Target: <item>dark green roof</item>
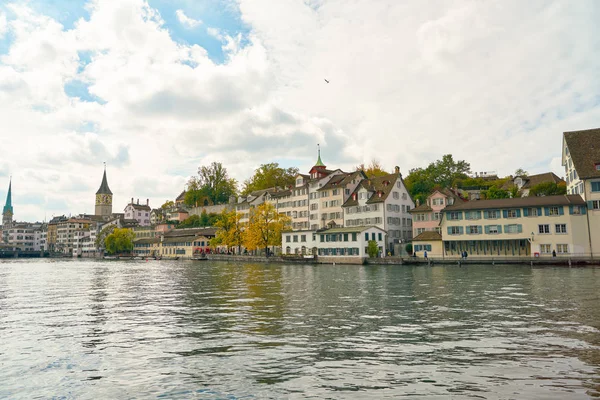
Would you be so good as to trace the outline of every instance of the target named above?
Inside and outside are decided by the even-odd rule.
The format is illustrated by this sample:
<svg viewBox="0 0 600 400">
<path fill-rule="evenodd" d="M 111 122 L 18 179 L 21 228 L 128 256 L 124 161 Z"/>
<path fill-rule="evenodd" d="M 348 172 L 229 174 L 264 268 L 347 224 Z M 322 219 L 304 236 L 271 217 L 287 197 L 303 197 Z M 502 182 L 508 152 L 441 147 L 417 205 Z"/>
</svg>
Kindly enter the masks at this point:
<svg viewBox="0 0 600 400">
<path fill-rule="evenodd" d="M 106 175 L 106 168 L 104 171 L 102 182 L 100 187 L 96 193 L 97 194 L 108 194 L 112 195 L 113 194 L 108 185 Z"/>
<path fill-rule="evenodd" d="M 3 209 L 3 213 L 9 212 L 13 215 L 12 198 L 11 191 L 12 181 L 9 182 L 9 187 L 8 191 L 5 205 Z"/>
</svg>

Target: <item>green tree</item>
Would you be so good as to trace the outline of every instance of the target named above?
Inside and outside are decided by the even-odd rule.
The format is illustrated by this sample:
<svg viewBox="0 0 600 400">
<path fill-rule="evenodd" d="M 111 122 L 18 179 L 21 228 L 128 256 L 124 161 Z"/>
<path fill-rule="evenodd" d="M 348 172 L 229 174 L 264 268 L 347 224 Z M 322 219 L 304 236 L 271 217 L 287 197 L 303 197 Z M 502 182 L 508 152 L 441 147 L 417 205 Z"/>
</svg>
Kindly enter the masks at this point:
<svg viewBox="0 0 600 400">
<path fill-rule="evenodd" d="M 207 166 L 201 166 L 198 170 L 200 189 L 204 191 L 213 204 L 223 204 L 229 201 L 230 196 L 235 196 L 237 192 L 237 183 L 235 179 L 229 177 L 226 169 L 220 162 L 214 162 Z"/>
<path fill-rule="evenodd" d="M 135 237 L 133 230 L 125 228 L 115 228 L 113 232 L 107 236 L 104 241 L 105 248 L 109 254 L 115 254 L 125 252 L 131 253 L 133 249 L 133 241 Z"/>
<path fill-rule="evenodd" d="M 413 199 L 423 201 L 436 188 L 443 188 L 457 185 L 461 182 L 469 178 L 467 173 L 470 173 L 470 164 L 463 160 L 454 161 L 452 154 L 445 154 L 442 159 L 431 163 L 425 169 L 421 168 L 415 168 L 410 170 L 405 180 L 406 186 Z"/>
<path fill-rule="evenodd" d="M 254 175 L 244 182 L 244 187 L 242 191 L 242 195 L 246 195 L 254 191 L 275 187 L 284 187 L 293 186 L 295 183 L 295 177 L 299 174 L 299 169 L 295 167 L 286 168 L 281 168 L 278 163 L 269 163 L 267 164 L 263 164 L 254 171 Z"/>
<path fill-rule="evenodd" d="M 250 219 L 243 238 L 245 247 L 249 250 L 254 250 L 258 248 L 265 248 L 265 255 L 269 246 L 277 246 L 281 245 L 281 233 L 292 225 L 290 217 L 278 213 L 273 204 L 269 203 L 264 203 L 251 210 Z"/>
<path fill-rule="evenodd" d="M 529 196 L 543 196 L 562 195 L 566 194 L 566 183 L 562 182 L 558 184 L 554 182 L 544 182 L 534 186 L 530 189 Z"/>
<path fill-rule="evenodd" d="M 169 200 L 168 200 L 163 203 L 160 208 L 163 210 L 167 210 L 172 208 L 175 207 L 175 203 L 173 201 Z"/>
<path fill-rule="evenodd" d="M 528 172 L 526 171 L 522 168 L 518 168 L 515 172 L 514 175 L 517 176 L 528 176 Z"/>
<path fill-rule="evenodd" d="M 213 205 L 212 201 L 209 196 L 209 190 L 207 187 L 203 187 L 199 178 L 194 176 L 188 180 L 188 182 L 186 185 L 186 190 L 184 198 L 184 204 L 189 207 L 195 207 L 205 205 Z"/>
<path fill-rule="evenodd" d="M 95 243 L 96 248 L 105 248 L 105 240 L 108 235 L 112 234 L 116 227 L 116 226 L 111 224 L 107 226 L 103 227 L 99 234 L 97 235 Z"/>
<path fill-rule="evenodd" d="M 382 166 L 379 160 L 373 158 L 368 166 L 363 163 L 355 167 L 356 171 L 363 171 L 368 178 L 373 178 L 382 176 L 389 175 L 389 172 L 385 171 Z"/>
<path fill-rule="evenodd" d="M 510 198 L 510 192 L 506 190 L 499 188 L 496 186 L 492 186 L 486 191 L 481 192 L 485 195 L 485 199 L 501 199 Z"/>
<path fill-rule="evenodd" d="M 512 198 L 516 198 L 521 197 L 521 194 L 518 187 L 514 185 L 509 188 L 510 197 Z"/>
<path fill-rule="evenodd" d="M 410 255 L 411 254 L 413 253 L 413 247 L 412 243 L 407 243 L 405 247 L 405 249 L 406 253 Z"/>
<path fill-rule="evenodd" d="M 374 240 L 369 240 L 368 243 L 367 248 L 367 252 L 370 258 L 376 258 L 379 252 L 379 250 L 377 242 Z"/>
</svg>

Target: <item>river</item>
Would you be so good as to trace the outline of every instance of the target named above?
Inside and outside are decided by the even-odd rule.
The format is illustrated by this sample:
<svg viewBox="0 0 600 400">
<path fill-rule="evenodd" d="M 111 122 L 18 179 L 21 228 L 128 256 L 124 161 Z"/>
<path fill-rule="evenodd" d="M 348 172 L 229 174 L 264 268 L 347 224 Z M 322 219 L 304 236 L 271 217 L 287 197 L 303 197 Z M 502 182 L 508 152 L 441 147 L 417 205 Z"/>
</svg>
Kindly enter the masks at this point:
<svg viewBox="0 0 600 400">
<path fill-rule="evenodd" d="M 0 262 L 0 398 L 57 398 L 98 399 L 162 398 L 241 399 L 284 398 L 382 399 L 409 396 L 440 399 L 584 399 L 600 396 L 600 268 L 534 268 L 523 266 L 377 266 L 248 264 L 204 261 L 116 261 L 23 259 Z"/>
</svg>

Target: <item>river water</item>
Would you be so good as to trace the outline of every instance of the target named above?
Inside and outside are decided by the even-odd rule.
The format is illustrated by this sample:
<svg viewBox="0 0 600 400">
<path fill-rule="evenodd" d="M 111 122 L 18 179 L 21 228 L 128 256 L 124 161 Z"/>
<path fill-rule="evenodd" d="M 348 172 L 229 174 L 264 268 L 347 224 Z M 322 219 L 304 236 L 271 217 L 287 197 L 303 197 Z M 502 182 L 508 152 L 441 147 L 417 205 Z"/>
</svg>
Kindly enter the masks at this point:
<svg viewBox="0 0 600 400">
<path fill-rule="evenodd" d="M 381 399 L 408 396 L 430 399 L 581 399 L 600 397 L 600 268 L 533 268 L 522 266 L 387 266 L 275 265 L 194 261 L 74 261 L 47 260 L 0 261 L 0 398 L 67 398 L 98 399 L 165 398 L 240 399 L 285 398 Z"/>
</svg>

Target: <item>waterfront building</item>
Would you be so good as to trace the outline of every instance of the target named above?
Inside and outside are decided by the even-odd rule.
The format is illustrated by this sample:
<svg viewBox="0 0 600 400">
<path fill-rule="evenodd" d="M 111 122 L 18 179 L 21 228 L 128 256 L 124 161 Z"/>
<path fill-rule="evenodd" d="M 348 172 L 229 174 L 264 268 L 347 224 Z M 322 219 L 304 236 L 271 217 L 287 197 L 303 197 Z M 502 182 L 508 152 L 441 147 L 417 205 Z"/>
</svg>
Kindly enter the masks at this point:
<svg viewBox="0 0 600 400">
<path fill-rule="evenodd" d="M 176 221 L 180 222 L 183 221 L 189 217 L 189 212 L 181 208 L 177 208 L 166 212 L 166 217 L 168 221 Z"/>
<path fill-rule="evenodd" d="M 600 255 L 600 128 L 588 130 L 567 132 L 563 133 L 562 164 L 565 168 L 567 187 L 567 193 L 574 194 L 580 194 L 586 202 L 588 210 L 587 215 L 591 237 L 590 244 L 591 250 L 594 255 Z"/>
<path fill-rule="evenodd" d="M 74 248 L 78 249 L 82 246 L 81 243 L 83 238 L 90 235 L 90 226 L 93 222 L 89 219 L 69 218 L 68 220 L 57 222 L 57 234 L 56 238 L 55 251 L 67 254 L 73 254 Z"/>
<path fill-rule="evenodd" d="M 158 256 L 168 258 L 173 258 L 177 257 L 186 258 L 190 258 L 203 252 L 207 252 L 210 250 L 209 243 L 210 239 L 214 238 L 217 230 L 213 228 L 191 228 L 187 229 L 177 229 L 167 232 L 163 232 L 159 235 L 155 237 L 147 237 L 134 240 L 134 254 L 140 256 Z"/>
<path fill-rule="evenodd" d="M 554 255 L 561 256 L 589 256 L 592 238 L 588 229 L 586 202 L 578 195 L 562 195 L 556 196 L 485 200 L 456 203 L 444 208 L 440 224 L 443 247 L 443 257 L 460 257 L 464 250 L 473 257 L 550 257 Z M 431 245 L 432 256 L 437 255 L 434 250 L 433 237 L 418 237 L 413 242 L 413 247 L 421 245 Z"/>
<path fill-rule="evenodd" d="M 415 205 L 407 190 L 398 167 L 395 167 L 395 173 L 368 179 L 361 179 L 359 184 L 343 204 L 344 227 L 376 226 L 386 232 L 386 246 L 390 253 L 399 254 L 401 250 L 395 248 L 412 238 L 412 216 L 410 212 Z"/>
<path fill-rule="evenodd" d="M 105 165 L 102 181 L 100 187 L 96 193 L 95 200 L 95 216 L 101 216 L 107 218 L 111 216 L 112 212 L 112 206 L 113 194 L 109 187 L 107 182 L 106 171 L 106 167 Z"/>
<path fill-rule="evenodd" d="M 340 262 L 344 258 L 364 258 L 368 257 L 367 247 L 370 240 L 376 240 L 380 256 L 384 256 L 387 250 L 386 243 L 386 232 L 381 228 L 374 226 L 358 226 L 354 227 L 340 227 L 314 231 L 310 230 L 298 231 L 290 231 L 282 233 L 282 249 L 284 254 L 309 255 L 318 255 L 320 260 Z"/>
<path fill-rule="evenodd" d="M 240 196 L 236 205 L 235 206 L 236 212 L 241 213 L 240 223 L 247 224 L 249 220 L 251 210 L 266 201 L 270 192 L 274 192 L 277 190 L 274 188 L 270 188 L 268 189 L 258 190 L 251 193 L 244 197 Z"/>
<path fill-rule="evenodd" d="M 3 228 L 4 242 L 11 249 L 23 251 L 40 251 L 45 250 L 45 241 L 44 224 L 40 223 L 12 222 L 10 223 L 7 228 Z"/>
<path fill-rule="evenodd" d="M 124 214 L 124 220 L 130 220 L 135 219 L 140 226 L 150 226 L 150 215 L 151 209 L 149 205 L 149 198 L 144 206 L 139 204 L 139 199 L 137 199 L 137 203 L 134 203 L 134 199 L 131 197 L 131 202 L 125 207 Z"/>
<path fill-rule="evenodd" d="M 47 236 L 46 240 L 48 251 L 52 252 L 56 251 L 57 235 L 57 228 L 59 223 L 68 220 L 67 216 L 62 215 L 62 216 L 53 217 L 48 224 L 47 229 Z"/>
<path fill-rule="evenodd" d="M 439 224 L 442 215 L 442 211 L 445 207 L 467 201 L 459 195 L 458 191 L 448 188 L 443 189 L 434 190 L 432 194 L 428 196 L 425 203 L 421 204 L 410 210 L 412 216 L 413 230 L 413 238 L 417 237 L 424 232 L 429 231 L 434 231 L 441 235 L 441 229 Z"/>
</svg>

